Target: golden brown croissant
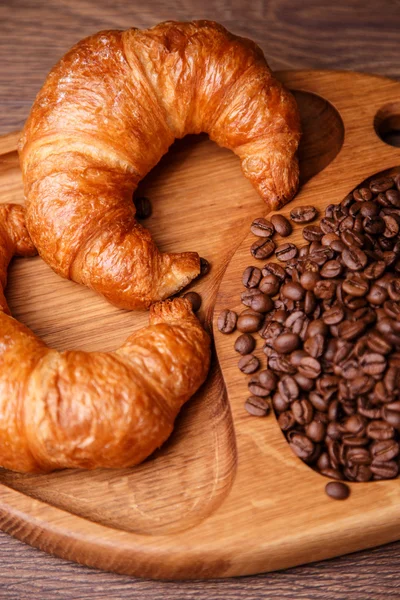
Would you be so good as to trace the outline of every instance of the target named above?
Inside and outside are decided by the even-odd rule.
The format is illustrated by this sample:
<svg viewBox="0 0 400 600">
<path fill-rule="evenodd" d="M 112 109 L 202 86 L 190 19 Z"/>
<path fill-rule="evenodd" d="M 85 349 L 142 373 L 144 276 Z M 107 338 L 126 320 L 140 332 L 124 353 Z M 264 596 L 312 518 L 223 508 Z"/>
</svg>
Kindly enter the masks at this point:
<svg viewBox="0 0 400 600">
<path fill-rule="evenodd" d="M 90 352 L 74 351 L 58 352 L 49 348 L 26 327 L 7 314 L 8 310 L 2 290 L 6 282 L 7 266 L 13 254 L 33 255 L 35 251 L 25 228 L 23 208 L 18 205 L 0 205 L 0 278 L 1 282 L 0 339 L 0 466 L 22 472 L 38 472 L 64 468 L 128 467 L 141 462 L 167 439 L 173 428 L 174 421 L 181 407 L 195 392 L 204 380 L 208 371 L 210 354 L 210 339 L 193 313 L 188 299 L 178 298 L 151 306 L 150 326 L 136 332 L 115 352 Z"/>
<path fill-rule="evenodd" d="M 249 40 L 235 36 L 214 22 L 197 21 L 189 23 L 166 22 L 148 30 L 104 31 L 85 39 L 72 48 L 51 71 L 31 110 L 19 147 L 27 205 L 27 226 L 33 241 L 43 259 L 60 275 L 91 287 L 119 307 L 131 309 L 145 307 L 180 290 L 200 273 L 200 263 L 197 253 L 168 254 L 160 253 L 147 230 L 136 222 L 132 194 L 139 182 L 160 159 L 174 140 L 190 133 L 207 132 L 219 145 L 233 150 L 240 158 L 243 171 L 270 207 L 276 209 L 292 198 L 298 186 L 298 166 L 296 155 L 300 134 L 298 110 L 293 97 L 271 74 L 261 50 Z"/>
</svg>

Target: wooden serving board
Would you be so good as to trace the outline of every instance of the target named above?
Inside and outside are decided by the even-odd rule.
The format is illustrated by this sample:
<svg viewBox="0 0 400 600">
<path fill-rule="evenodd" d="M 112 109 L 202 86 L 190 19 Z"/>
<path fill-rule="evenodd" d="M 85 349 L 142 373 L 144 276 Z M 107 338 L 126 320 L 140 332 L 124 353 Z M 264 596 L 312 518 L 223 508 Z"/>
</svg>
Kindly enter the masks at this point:
<svg viewBox="0 0 400 600">
<path fill-rule="evenodd" d="M 182 411 L 171 439 L 143 465 L 132 469 L 85 472 L 66 470 L 47 475 L 21 475 L 0 469 L 0 527 L 20 539 L 53 554 L 107 570 L 153 578 L 206 578 L 248 574 L 283 568 L 370 547 L 400 538 L 400 480 L 351 484 L 351 497 L 345 502 L 332 501 L 323 493 L 327 479 L 311 470 L 292 453 L 273 415 L 261 420 L 247 415 L 243 406 L 247 393 L 247 378 L 237 370 L 238 357 L 232 348 L 236 335 L 222 336 L 214 325 L 222 308 L 240 309 L 241 275 L 246 266 L 255 262 L 248 252 L 254 237 L 247 233 L 252 219 L 265 213 L 265 206 L 241 173 L 237 157 L 211 143 L 204 135 L 179 141 L 142 184 L 139 193 L 151 197 L 154 213 L 146 223 L 163 251 L 196 250 L 213 264 L 209 275 L 192 285 L 204 297 L 200 316 L 210 328 L 213 316 L 216 352 L 208 381 Z M 304 135 L 300 154 L 303 187 L 295 200 L 281 211 L 286 216 L 294 205 L 313 204 L 322 211 L 328 203 L 337 202 L 366 177 L 400 165 L 400 150 L 383 142 L 376 133 L 395 127 L 400 113 L 400 83 L 378 77 L 346 72 L 296 71 L 277 74 L 296 94 L 302 116 Z M 135 329 L 147 324 L 147 314 L 117 310 L 89 290 L 59 278 L 38 258 L 15 260 L 11 267 L 7 295 L 14 316 L 29 326 L 50 345 L 58 349 L 111 350 Z M 0 139 L 0 202 L 24 202 L 16 147 L 18 133 Z M 291 236 L 294 242 L 301 241 L 298 227 Z"/>
</svg>

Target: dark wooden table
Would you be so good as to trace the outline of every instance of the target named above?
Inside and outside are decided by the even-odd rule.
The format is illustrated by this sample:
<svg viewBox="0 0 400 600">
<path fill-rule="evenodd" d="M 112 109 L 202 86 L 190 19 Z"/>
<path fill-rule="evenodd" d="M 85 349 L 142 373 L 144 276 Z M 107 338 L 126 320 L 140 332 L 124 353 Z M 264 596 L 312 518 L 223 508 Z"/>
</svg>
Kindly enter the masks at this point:
<svg viewBox="0 0 400 600">
<path fill-rule="evenodd" d="M 76 41 L 97 30 L 110 28 L 147 27 L 166 19 L 187 20 L 194 18 L 207 18 L 217 20 L 236 33 L 253 38 L 263 49 L 273 69 L 308 68 L 353 69 L 400 78 L 400 2 L 396 0 L 232 0 L 177 0 L 173 2 L 128 0 L 0 0 L 0 135 L 21 128 L 34 98 L 51 66 Z M 400 543 L 282 572 L 243 578 L 205 582 L 183 582 L 169 583 L 146 581 L 100 572 L 48 556 L 0 532 L 0 598 L 9 600 L 40 599 L 84 599 L 166 598 L 188 600 L 280 598 L 297 599 L 359 599 L 400 598 L 400 585 L 397 574 L 400 568 Z"/>
</svg>

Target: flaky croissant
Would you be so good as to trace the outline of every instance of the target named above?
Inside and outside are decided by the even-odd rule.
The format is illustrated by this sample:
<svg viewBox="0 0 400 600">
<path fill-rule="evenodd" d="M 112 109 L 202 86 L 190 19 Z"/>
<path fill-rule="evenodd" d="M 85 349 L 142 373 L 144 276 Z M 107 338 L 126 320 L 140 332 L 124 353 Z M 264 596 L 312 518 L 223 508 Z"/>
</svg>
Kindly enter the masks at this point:
<svg viewBox="0 0 400 600">
<path fill-rule="evenodd" d="M 128 467 L 141 462 L 167 439 L 173 428 L 174 421 L 181 407 L 195 392 L 205 379 L 209 367 L 210 339 L 193 313 L 190 303 L 181 297 L 151 306 L 150 326 L 136 332 L 115 352 L 56 351 L 49 348 L 25 326 L 10 316 L 3 292 L 9 262 L 13 254 L 31 255 L 36 253 L 25 228 L 23 208 L 18 205 L 0 205 L 0 435 L 0 466 L 22 472 L 44 472 L 62 468 Z"/>
<path fill-rule="evenodd" d="M 200 262 L 197 253 L 168 254 L 159 252 L 148 231 L 136 222 L 132 194 L 140 180 L 154 167 L 175 139 L 190 133 L 205 132 L 221 146 L 231 149 L 240 157 L 243 171 L 270 208 L 277 209 L 294 195 L 298 184 L 298 166 L 296 155 L 300 134 L 298 110 L 293 97 L 271 74 L 261 50 L 249 40 L 232 35 L 220 25 L 208 20 L 188 23 L 166 22 L 148 30 L 104 31 L 83 40 L 68 52 L 52 70 L 37 97 L 25 126 L 19 148 L 27 206 L 27 226 L 33 241 L 43 259 L 60 275 L 91 287 L 117 306 L 128 309 L 143 308 L 180 290 L 200 273 Z"/>
</svg>

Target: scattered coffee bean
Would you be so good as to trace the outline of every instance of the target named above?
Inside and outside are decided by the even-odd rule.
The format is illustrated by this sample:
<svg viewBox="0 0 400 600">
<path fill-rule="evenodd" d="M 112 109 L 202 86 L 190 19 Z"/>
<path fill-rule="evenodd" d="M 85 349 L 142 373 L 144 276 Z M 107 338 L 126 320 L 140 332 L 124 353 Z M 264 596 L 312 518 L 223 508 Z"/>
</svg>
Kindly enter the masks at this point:
<svg viewBox="0 0 400 600">
<path fill-rule="evenodd" d="M 152 213 L 152 205 L 150 199 L 146 197 L 139 197 L 134 199 L 134 203 L 136 210 L 136 218 L 140 220 L 146 219 L 150 217 Z"/>
<path fill-rule="evenodd" d="M 327 495 L 333 499 L 338 500 L 343 500 L 348 498 L 350 494 L 350 489 L 344 482 L 338 482 L 329 482 L 325 487 L 325 491 Z"/>
<path fill-rule="evenodd" d="M 202 301 L 201 297 L 198 293 L 194 292 L 188 292 L 183 295 L 183 298 L 187 299 L 191 303 L 193 311 L 196 312 L 200 309 Z"/>
<path fill-rule="evenodd" d="M 258 241 L 254 242 L 251 248 L 251 253 L 256 259 L 263 260 L 269 257 L 274 252 L 275 248 L 275 243 L 271 239 L 267 238 L 260 238 Z"/>
<path fill-rule="evenodd" d="M 271 217 L 271 221 L 274 227 L 276 232 L 282 237 L 288 237 L 292 232 L 292 227 L 287 218 L 279 214 L 275 214 Z"/>
<path fill-rule="evenodd" d="M 262 415 L 270 409 L 269 395 L 279 424 L 295 454 L 322 474 L 335 480 L 331 497 L 341 498 L 348 494 L 348 488 L 340 488 L 340 480 L 361 482 L 399 477 L 400 459 L 400 239 L 400 176 L 377 178 L 348 195 L 339 205 L 329 205 L 319 225 L 307 225 L 302 232 L 308 243 L 299 249 L 292 243 L 280 245 L 274 253 L 281 264 L 269 261 L 262 269 L 248 266 L 243 275 L 242 303 L 250 307 L 238 317 L 237 328 L 244 333 L 235 341 L 235 350 L 242 354 L 239 367 L 251 374 L 260 367 L 260 360 L 252 356 L 256 341 L 249 333 L 259 335 L 263 341 L 263 359 L 268 367 L 250 378 L 248 389 L 254 400 L 250 413 Z M 266 232 L 285 235 L 290 230 L 282 215 L 274 215 L 266 226 L 261 218 L 253 223 L 261 237 L 253 246 L 252 254 L 259 258 L 272 254 L 276 246 Z M 292 221 L 309 223 L 316 215 L 314 207 L 299 207 L 291 211 Z M 218 327 L 228 331 L 235 328 L 236 313 L 231 318 L 225 310 L 219 318 Z"/>
<path fill-rule="evenodd" d="M 258 218 L 253 221 L 250 229 L 253 234 L 259 237 L 264 238 L 268 238 L 273 236 L 275 230 L 273 223 L 263 218 Z"/>
<path fill-rule="evenodd" d="M 234 347 L 237 352 L 243 355 L 250 354 L 252 353 L 256 345 L 256 342 L 252 335 L 245 333 L 236 338 L 235 345 Z"/>
<path fill-rule="evenodd" d="M 260 365 L 259 360 L 255 356 L 251 354 L 249 354 L 242 356 L 242 357 L 239 361 L 238 366 L 239 368 L 243 373 L 250 374 L 254 373 L 259 367 Z"/>
<path fill-rule="evenodd" d="M 224 309 L 220 314 L 218 318 L 217 325 L 220 332 L 226 334 L 232 333 L 236 328 L 238 317 L 235 312 L 228 309 Z"/>
<path fill-rule="evenodd" d="M 264 417 L 268 415 L 270 411 L 270 407 L 268 401 L 262 398 L 255 396 L 250 396 L 245 403 L 245 408 L 249 414 L 259 417 Z"/>
<path fill-rule="evenodd" d="M 290 215 L 291 220 L 297 223 L 302 223 L 300 224 L 308 223 L 314 220 L 317 216 L 317 211 L 315 207 L 311 206 L 301 206 L 295 208 L 291 210 Z"/>
</svg>

